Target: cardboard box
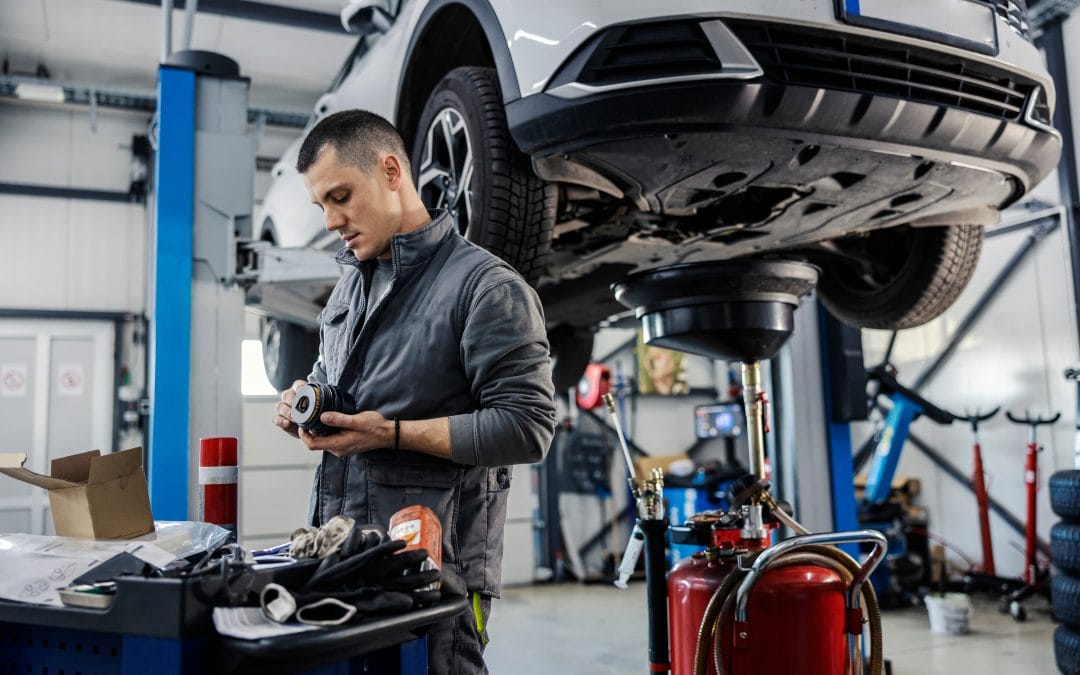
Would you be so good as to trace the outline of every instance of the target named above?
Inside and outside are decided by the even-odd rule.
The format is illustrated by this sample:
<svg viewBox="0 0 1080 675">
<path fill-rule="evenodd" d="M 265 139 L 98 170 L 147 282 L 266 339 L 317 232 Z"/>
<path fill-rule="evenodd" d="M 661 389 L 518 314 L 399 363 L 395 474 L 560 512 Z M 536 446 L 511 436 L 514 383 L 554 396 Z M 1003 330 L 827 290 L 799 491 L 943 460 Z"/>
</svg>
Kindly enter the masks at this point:
<svg viewBox="0 0 1080 675">
<path fill-rule="evenodd" d="M 62 536 L 104 539 L 127 539 L 155 531 L 142 464 L 142 448 L 136 448 L 104 455 L 95 450 L 52 460 L 50 476 L 43 476 L 25 468 L 26 455 L 21 453 L 0 453 L 0 473 L 47 490 L 56 534 Z"/>
<path fill-rule="evenodd" d="M 659 468 L 665 475 L 668 473 L 670 464 L 675 461 L 688 459 L 688 455 L 685 453 L 656 456 L 638 456 L 634 461 L 636 472 L 639 480 L 643 480 L 649 477 L 653 468 Z"/>
</svg>

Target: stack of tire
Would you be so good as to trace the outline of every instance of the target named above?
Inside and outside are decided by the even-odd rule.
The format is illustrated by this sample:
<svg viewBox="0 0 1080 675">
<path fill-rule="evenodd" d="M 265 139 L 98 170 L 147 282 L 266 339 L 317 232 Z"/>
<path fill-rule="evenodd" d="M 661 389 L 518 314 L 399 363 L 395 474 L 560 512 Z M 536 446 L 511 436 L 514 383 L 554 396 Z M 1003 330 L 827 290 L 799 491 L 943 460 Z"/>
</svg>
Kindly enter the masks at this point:
<svg viewBox="0 0 1080 675">
<path fill-rule="evenodd" d="M 1080 675 L 1080 469 L 1058 471 L 1049 479 L 1049 490 L 1052 509 L 1062 520 L 1051 528 L 1051 556 L 1053 567 L 1051 583 L 1052 605 L 1054 616 L 1063 623 L 1056 630 L 1054 636 L 1055 657 L 1059 671 L 1065 675 Z"/>
</svg>

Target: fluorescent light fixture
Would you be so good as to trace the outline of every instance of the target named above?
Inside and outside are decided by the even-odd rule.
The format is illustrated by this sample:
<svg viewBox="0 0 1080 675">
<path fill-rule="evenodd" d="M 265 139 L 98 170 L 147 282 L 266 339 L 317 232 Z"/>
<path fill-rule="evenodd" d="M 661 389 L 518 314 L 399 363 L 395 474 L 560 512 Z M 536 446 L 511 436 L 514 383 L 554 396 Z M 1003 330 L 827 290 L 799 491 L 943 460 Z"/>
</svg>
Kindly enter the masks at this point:
<svg viewBox="0 0 1080 675">
<path fill-rule="evenodd" d="M 16 85 L 15 94 L 18 98 L 28 100 L 44 102 L 61 103 L 65 102 L 65 94 L 62 86 L 23 82 Z"/>
</svg>

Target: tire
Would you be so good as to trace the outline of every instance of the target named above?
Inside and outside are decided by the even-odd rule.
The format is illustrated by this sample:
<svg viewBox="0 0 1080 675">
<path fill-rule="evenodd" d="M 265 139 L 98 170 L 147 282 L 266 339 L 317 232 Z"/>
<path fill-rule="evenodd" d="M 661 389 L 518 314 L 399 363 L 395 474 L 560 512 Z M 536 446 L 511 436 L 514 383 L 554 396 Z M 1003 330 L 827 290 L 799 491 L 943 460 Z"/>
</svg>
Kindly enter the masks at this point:
<svg viewBox="0 0 1080 675">
<path fill-rule="evenodd" d="M 970 280 L 981 251 L 983 228 L 977 225 L 915 228 L 904 226 L 874 231 L 865 236 L 834 241 L 839 256 L 819 259 L 823 274 L 818 289 L 822 301 L 839 320 L 860 328 L 898 330 L 922 325 L 939 316 L 951 305 Z"/>
<path fill-rule="evenodd" d="M 1055 574 L 1051 580 L 1051 600 L 1054 616 L 1059 620 L 1080 630 L 1080 580 L 1066 574 Z"/>
<path fill-rule="evenodd" d="M 1054 566 L 1069 574 L 1080 577 L 1080 525 L 1060 522 L 1051 527 L 1051 559 Z"/>
<path fill-rule="evenodd" d="M 296 324 L 276 319 L 268 319 L 264 321 L 262 333 L 263 359 L 266 374 L 272 385 L 279 392 L 289 388 L 295 380 L 301 380 L 306 378 L 318 356 L 319 336 L 317 331 L 310 330 Z"/>
<path fill-rule="evenodd" d="M 572 387 L 577 386 L 586 368 L 591 361 L 594 342 L 594 335 L 589 329 L 575 328 L 566 324 L 557 326 L 550 330 L 548 335 L 552 358 L 552 378 L 557 394 L 564 394 Z"/>
<path fill-rule="evenodd" d="M 1049 493 L 1052 511 L 1067 522 L 1080 523 L 1080 470 L 1073 469 L 1058 471 L 1049 478 Z"/>
<path fill-rule="evenodd" d="M 448 207 L 463 236 L 500 257 L 512 266 L 531 284 L 535 284 L 545 270 L 554 225 L 557 193 L 555 187 L 534 175 L 529 158 L 518 150 L 509 133 L 497 75 L 492 68 L 462 67 L 451 71 L 436 85 L 421 114 L 413 146 L 413 171 L 418 191 L 428 208 Z M 470 154 L 460 152 L 464 147 L 469 149 L 474 170 L 469 177 L 464 161 Z M 445 150 L 450 146 L 460 151 L 452 156 Z"/>
<path fill-rule="evenodd" d="M 1080 675 L 1080 632 L 1063 625 L 1056 629 L 1054 635 L 1054 648 L 1055 658 L 1059 671 L 1064 675 Z"/>
</svg>

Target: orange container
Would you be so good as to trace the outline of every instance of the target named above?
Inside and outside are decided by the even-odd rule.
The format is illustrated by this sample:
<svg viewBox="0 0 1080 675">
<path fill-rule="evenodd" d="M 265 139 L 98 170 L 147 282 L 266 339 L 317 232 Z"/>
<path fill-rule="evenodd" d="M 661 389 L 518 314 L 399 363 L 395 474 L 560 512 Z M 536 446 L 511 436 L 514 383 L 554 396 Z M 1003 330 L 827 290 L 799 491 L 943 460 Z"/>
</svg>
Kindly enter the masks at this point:
<svg viewBox="0 0 1080 675">
<path fill-rule="evenodd" d="M 401 509 L 392 515 L 389 525 L 389 536 L 393 539 L 402 539 L 408 544 L 403 550 L 422 548 L 428 552 L 429 558 L 436 568 L 441 568 L 442 530 L 440 520 L 430 508 L 420 505 L 414 505 Z"/>
</svg>

